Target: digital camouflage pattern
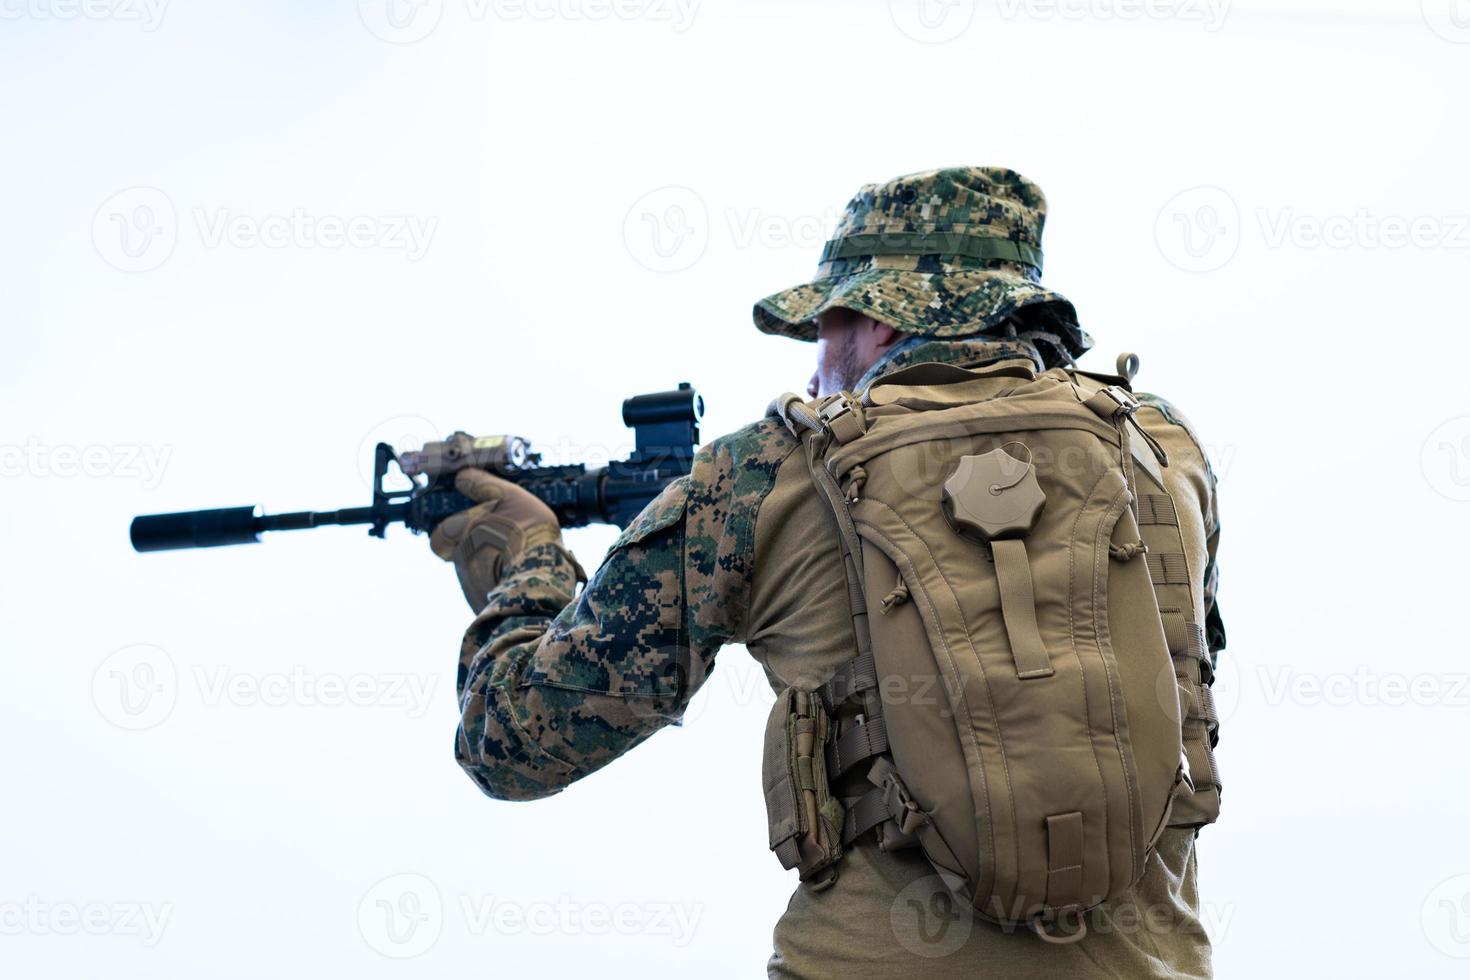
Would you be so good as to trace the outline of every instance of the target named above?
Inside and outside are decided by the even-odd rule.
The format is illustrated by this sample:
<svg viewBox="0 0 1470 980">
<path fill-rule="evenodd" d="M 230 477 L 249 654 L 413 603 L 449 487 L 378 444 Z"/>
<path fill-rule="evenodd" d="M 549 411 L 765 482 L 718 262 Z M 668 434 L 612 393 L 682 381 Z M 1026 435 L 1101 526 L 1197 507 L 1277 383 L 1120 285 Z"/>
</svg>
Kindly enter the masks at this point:
<svg viewBox="0 0 1470 980">
<path fill-rule="evenodd" d="M 547 795 L 603 766 L 678 717 L 710 672 L 717 649 L 739 639 L 751 591 L 756 515 L 781 463 L 799 444 L 778 420 L 764 420 L 701 448 L 690 475 L 669 485 L 619 537 L 580 595 L 573 596 L 577 580 L 574 562 L 559 546 L 541 545 L 513 563 L 464 637 L 458 682 L 462 716 L 456 757 L 486 793 L 503 799 L 529 799 Z"/>
<path fill-rule="evenodd" d="M 1042 235 L 1047 205 L 1041 188 L 1012 170 L 990 167 L 937 169 L 864 186 L 848 205 L 812 283 L 787 289 L 761 300 L 754 308 L 755 323 L 762 331 L 810 341 L 816 338 L 815 318 L 831 307 L 859 311 L 905 332 L 932 337 L 962 337 L 983 333 L 1014 317 L 1073 360 L 1091 347 L 1092 340 L 1079 325 L 1071 301 L 1040 284 Z"/>
<path fill-rule="evenodd" d="M 862 376 L 854 388 L 861 391 L 879 377 L 919 363 L 942 363 L 963 366 L 976 366 L 977 344 L 917 337 L 910 337 L 892 347 L 882 360 Z M 1031 341 L 1019 339 L 992 339 L 987 337 L 982 343 L 987 358 L 999 360 L 1024 358 L 1031 361 L 1038 372 L 1047 369 L 1038 351 Z"/>
</svg>

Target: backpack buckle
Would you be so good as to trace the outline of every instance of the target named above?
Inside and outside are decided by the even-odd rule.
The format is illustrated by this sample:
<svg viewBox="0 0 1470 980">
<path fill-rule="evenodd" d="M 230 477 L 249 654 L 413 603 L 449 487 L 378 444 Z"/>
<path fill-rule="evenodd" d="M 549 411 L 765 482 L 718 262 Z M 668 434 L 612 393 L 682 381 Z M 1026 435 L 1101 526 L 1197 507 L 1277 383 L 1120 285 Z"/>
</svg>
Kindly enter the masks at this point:
<svg viewBox="0 0 1470 980">
<path fill-rule="evenodd" d="M 839 443 L 845 444 L 858 437 L 866 431 L 865 420 L 856 401 L 846 392 L 840 392 L 818 406 L 817 415 Z"/>
<path fill-rule="evenodd" d="M 929 816 L 916 803 L 891 762 L 885 757 L 880 756 L 875 762 L 868 775 L 868 780 L 877 786 L 887 812 L 889 820 L 902 838 L 912 838 L 916 831 L 929 820 Z"/>
<path fill-rule="evenodd" d="M 1142 405 L 1129 391 L 1117 385 L 1111 385 L 1098 390 L 1082 402 L 1101 418 L 1110 422 L 1122 417 L 1131 417 Z"/>
<path fill-rule="evenodd" d="M 1128 391 L 1120 386 L 1112 385 L 1103 389 L 1104 393 L 1108 395 L 1119 407 L 1124 414 L 1131 415 L 1139 408 L 1141 403 Z"/>
</svg>

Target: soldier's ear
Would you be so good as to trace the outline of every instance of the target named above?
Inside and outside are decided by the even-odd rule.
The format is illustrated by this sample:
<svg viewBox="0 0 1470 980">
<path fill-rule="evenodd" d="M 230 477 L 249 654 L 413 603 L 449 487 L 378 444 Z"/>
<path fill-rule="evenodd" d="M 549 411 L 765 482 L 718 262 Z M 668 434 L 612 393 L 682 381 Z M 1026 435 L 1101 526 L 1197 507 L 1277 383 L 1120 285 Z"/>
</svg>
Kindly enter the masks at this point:
<svg viewBox="0 0 1470 980">
<path fill-rule="evenodd" d="M 875 339 L 878 349 L 885 350 L 895 344 L 902 338 L 903 334 L 892 326 L 881 321 L 872 320 L 875 335 Z"/>
</svg>

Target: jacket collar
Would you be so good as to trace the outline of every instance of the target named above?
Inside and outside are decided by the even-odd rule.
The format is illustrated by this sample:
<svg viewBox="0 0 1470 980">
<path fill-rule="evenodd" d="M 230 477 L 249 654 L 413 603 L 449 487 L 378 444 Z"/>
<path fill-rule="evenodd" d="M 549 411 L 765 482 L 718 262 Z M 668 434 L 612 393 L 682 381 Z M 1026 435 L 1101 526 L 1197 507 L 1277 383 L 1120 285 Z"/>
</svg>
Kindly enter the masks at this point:
<svg viewBox="0 0 1470 980">
<path fill-rule="evenodd" d="M 877 379 L 893 372 L 917 363 L 946 363 L 968 368 L 979 367 L 1002 360 L 1022 358 L 1031 360 L 1038 372 L 1045 371 L 1045 366 L 1035 346 L 1028 341 L 1016 339 L 972 338 L 957 340 L 941 340 L 927 337 L 911 336 L 899 342 L 868 370 L 854 387 L 854 391 L 861 391 Z"/>
</svg>

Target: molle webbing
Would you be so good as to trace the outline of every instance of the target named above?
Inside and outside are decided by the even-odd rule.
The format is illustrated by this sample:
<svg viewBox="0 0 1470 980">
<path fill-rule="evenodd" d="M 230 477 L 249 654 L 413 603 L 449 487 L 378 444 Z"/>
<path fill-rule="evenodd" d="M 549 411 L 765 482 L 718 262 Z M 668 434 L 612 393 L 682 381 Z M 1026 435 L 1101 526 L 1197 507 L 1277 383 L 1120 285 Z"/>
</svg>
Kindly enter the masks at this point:
<svg viewBox="0 0 1470 980">
<path fill-rule="evenodd" d="M 1175 801 L 1170 821 L 1173 826 L 1197 827 L 1217 820 L 1220 802 L 1220 778 L 1213 750 L 1218 741 L 1219 719 L 1212 692 L 1213 672 L 1202 625 L 1192 621 L 1193 599 L 1187 559 L 1175 504 L 1169 494 L 1145 492 L 1139 495 L 1138 519 L 1142 532 L 1156 542 L 1145 557 L 1158 600 L 1162 623 L 1179 690 L 1183 752 L 1193 792 L 1181 791 Z"/>
<path fill-rule="evenodd" d="M 1151 552 L 1147 554 L 1146 559 L 1152 579 L 1156 585 L 1190 585 L 1187 561 L 1183 552 L 1169 553 Z"/>
<path fill-rule="evenodd" d="M 1178 526 L 1177 514 L 1171 497 L 1166 494 L 1143 493 L 1139 495 L 1138 508 L 1138 524 L 1143 525 L 1165 525 Z"/>
<path fill-rule="evenodd" d="M 1194 792 L 1182 790 L 1176 796 L 1169 825 L 1193 827 L 1215 822 L 1219 814 L 1220 780 L 1213 750 L 1218 741 L 1219 720 L 1211 689 L 1213 673 L 1202 626 L 1192 621 L 1193 586 L 1176 504 L 1166 488 L 1159 464 L 1167 465 L 1167 458 L 1158 442 L 1139 424 L 1132 409 L 1126 415 L 1133 429 L 1144 438 L 1152 455 L 1132 440 L 1131 455 L 1157 486 L 1151 489 L 1141 480 L 1134 503 L 1135 515 L 1146 544 L 1145 555 L 1179 689 L 1183 753 Z M 1070 375 L 1093 410 L 1108 409 L 1107 399 L 1118 401 L 1117 394 L 1107 394 L 1110 380 L 1074 371 Z M 1125 398 L 1136 407 L 1136 401 L 1130 393 Z"/>
<path fill-rule="evenodd" d="M 889 746 L 884 720 L 880 718 L 853 723 L 842 735 L 828 744 L 826 752 L 826 760 L 829 778 L 836 781 L 856 764 L 887 751 Z"/>
</svg>

